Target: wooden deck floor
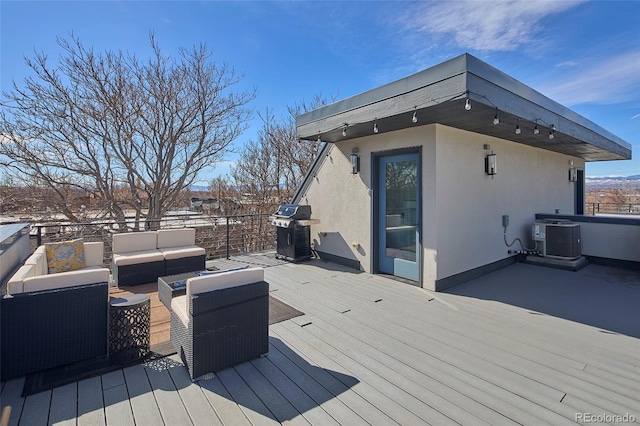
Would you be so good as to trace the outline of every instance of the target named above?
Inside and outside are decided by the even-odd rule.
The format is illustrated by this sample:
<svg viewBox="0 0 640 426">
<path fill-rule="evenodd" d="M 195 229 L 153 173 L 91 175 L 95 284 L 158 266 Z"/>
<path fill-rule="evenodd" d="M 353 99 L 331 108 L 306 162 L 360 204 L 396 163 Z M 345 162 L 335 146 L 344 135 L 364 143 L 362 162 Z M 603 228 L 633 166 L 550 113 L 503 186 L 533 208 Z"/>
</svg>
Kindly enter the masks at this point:
<svg viewBox="0 0 640 426">
<path fill-rule="evenodd" d="M 640 323 L 637 308 L 640 304 L 640 274 L 591 265 L 576 273 L 517 264 L 461 286 L 448 293 L 432 293 L 385 278 L 318 261 L 295 265 L 272 262 L 268 256 L 252 255 L 219 262 L 218 267 L 248 263 L 263 264 L 272 295 L 302 311 L 305 315 L 270 326 L 270 355 L 220 372 L 212 378 L 192 383 L 183 365 L 174 356 L 139 365 L 24 398 L 20 396 L 23 378 L 2 383 L 1 405 L 12 405 L 11 424 L 205 425 L 332 424 L 354 425 L 481 424 L 555 425 L 585 423 L 586 416 L 601 416 L 606 424 L 622 419 L 640 421 Z M 577 290 L 597 295 L 596 302 L 581 298 Z M 616 324 L 613 320 L 637 319 L 633 324 Z M 591 305 L 572 307 L 570 300 Z M 565 307 L 556 313 L 559 299 Z"/>
<path fill-rule="evenodd" d="M 148 284 L 133 286 L 122 288 L 114 287 L 110 288 L 110 297 L 115 298 L 133 294 L 149 294 L 150 298 L 150 346 L 166 342 L 170 340 L 170 314 L 168 310 L 158 298 L 157 289 L 157 283 Z"/>
</svg>

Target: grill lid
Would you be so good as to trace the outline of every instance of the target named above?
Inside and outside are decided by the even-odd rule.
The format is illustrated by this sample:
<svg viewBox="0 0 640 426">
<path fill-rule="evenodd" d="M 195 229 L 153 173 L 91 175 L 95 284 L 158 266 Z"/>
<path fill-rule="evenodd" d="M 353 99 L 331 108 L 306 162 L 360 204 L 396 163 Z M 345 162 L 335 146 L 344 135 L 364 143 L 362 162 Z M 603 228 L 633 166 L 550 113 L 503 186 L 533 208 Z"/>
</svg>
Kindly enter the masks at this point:
<svg viewBox="0 0 640 426">
<path fill-rule="evenodd" d="M 281 204 L 278 209 L 273 215 L 282 218 L 297 219 L 310 219 L 311 213 L 311 206 L 307 205 L 285 204 Z"/>
</svg>

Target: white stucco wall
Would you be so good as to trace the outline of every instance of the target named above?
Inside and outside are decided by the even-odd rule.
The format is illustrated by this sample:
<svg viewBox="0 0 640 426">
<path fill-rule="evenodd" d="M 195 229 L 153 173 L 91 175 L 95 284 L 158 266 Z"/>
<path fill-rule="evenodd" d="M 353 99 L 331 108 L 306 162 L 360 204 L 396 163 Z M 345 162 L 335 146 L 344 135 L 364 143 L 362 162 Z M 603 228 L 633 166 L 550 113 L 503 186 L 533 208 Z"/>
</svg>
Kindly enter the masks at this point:
<svg viewBox="0 0 640 426">
<path fill-rule="evenodd" d="M 530 244 L 530 226 L 538 212 L 554 213 L 557 208 L 560 213 L 572 214 L 574 207 L 574 184 L 568 180 L 569 161 L 573 160 L 576 167 L 584 167 L 584 161 L 577 158 L 466 131 L 437 125 L 437 224 L 439 229 L 437 245 L 438 259 L 437 280 L 506 258 L 508 249 L 504 242 L 502 215 L 510 215 L 506 238 L 510 244 L 517 236 L 526 244 Z M 484 157 L 492 151 L 497 155 L 497 174 L 493 177 L 486 175 L 484 168 Z M 520 244 L 516 242 L 511 248 L 521 250 Z M 492 150 L 485 150 L 483 144 L 489 144 Z"/>
<path fill-rule="evenodd" d="M 582 255 L 591 256 L 622 260 L 640 262 L 640 226 L 619 224 L 593 223 L 580 222 L 581 242 Z"/>
<path fill-rule="evenodd" d="M 574 185 L 568 181 L 569 159 L 578 167 L 585 167 L 581 159 L 440 125 L 426 125 L 394 132 L 384 133 L 347 141 L 331 146 L 322 166 L 300 202 L 312 205 L 312 217 L 321 221 L 311 228 L 311 238 L 316 250 L 360 262 L 363 270 L 373 273 L 373 209 L 372 153 L 395 149 L 420 146 L 422 150 L 422 253 L 423 265 L 422 283 L 425 288 L 434 289 L 437 280 L 506 258 L 508 249 L 503 240 L 502 215 L 507 214 L 511 217 L 507 235 L 509 242 L 518 236 L 527 244 L 535 213 L 548 212 L 573 213 Z M 485 143 L 497 154 L 498 172 L 493 179 L 484 172 Z M 349 157 L 353 147 L 358 147 L 361 164 L 361 172 L 353 176 Z M 512 249 L 520 249 L 517 243 Z"/>
</svg>

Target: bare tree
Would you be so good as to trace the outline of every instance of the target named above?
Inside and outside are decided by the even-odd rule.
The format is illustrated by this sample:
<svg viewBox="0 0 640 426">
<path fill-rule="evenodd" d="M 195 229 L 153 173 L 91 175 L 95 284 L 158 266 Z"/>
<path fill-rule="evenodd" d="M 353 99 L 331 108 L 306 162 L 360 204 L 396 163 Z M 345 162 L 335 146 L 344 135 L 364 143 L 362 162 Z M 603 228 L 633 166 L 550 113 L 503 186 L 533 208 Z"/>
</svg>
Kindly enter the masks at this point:
<svg viewBox="0 0 640 426">
<path fill-rule="evenodd" d="M 288 112 L 283 118 L 277 118 L 269 108 L 259 115 L 262 120 L 262 126 L 258 133 L 257 140 L 248 142 L 245 146 L 238 161 L 232 171 L 232 178 L 237 188 L 242 188 L 245 192 L 250 193 L 255 203 L 254 210 L 262 212 L 272 212 L 278 204 L 289 201 L 311 167 L 318 155 L 322 146 L 316 142 L 299 141 L 296 136 L 295 116 L 299 114 L 326 105 L 327 101 L 320 96 L 316 96 L 309 104 L 303 102 L 288 108 Z"/>
<path fill-rule="evenodd" d="M 118 52 L 97 53 L 86 47 L 72 34 L 69 40 L 58 39 L 63 52 L 57 66 L 49 65 L 46 54 L 36 53 L 34 58 L 24 60 L 35 75 L 26 79 L 23 88 L 14 83 L 12 91 L 2 93 L 0 120 L 0 151 L 6 158 L 0 160 L 14 178 L 51 189 L 56 206 L 71 220 L 78 220 L 76 213 L 66 202 L 65 191 L 74 187 L 95 194 L 106 217 L 125 222 L 125 210 L 135 210 L 136 219 L 146 218 L 148 224 L 152 224 L 174 205 L 181 191 L 193 183 L 204 168 L 222 159 L 232 142 L 245 130 L 251 113 L 246 106 L 255 96 L 255 92 L 233 92 L 233 88 L 241 79 L 230 67 L 210 61 L 213 53 L 204 45 L 180 50 L 177 59 L 164 55 L 151 33 L 150 40 L 153 53 L 147 60 L 141 61 L 133 54 Z"/>
</svg>

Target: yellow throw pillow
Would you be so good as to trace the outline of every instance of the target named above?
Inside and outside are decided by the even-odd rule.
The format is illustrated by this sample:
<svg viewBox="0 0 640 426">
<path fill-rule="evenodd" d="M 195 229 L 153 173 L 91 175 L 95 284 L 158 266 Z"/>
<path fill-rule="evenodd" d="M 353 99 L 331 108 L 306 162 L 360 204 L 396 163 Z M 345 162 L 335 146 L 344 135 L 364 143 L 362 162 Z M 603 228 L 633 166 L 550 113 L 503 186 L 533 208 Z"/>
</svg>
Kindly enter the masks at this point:
<svg viewBox="0 0 640 426">
<path fill-rule="evenodd" d="M 49 243 L 45 244 L 45 249 L 47 261 L 48 272 L 49 274 L 70 271 L 85 268 L 86 266 L 84 248 L 83 238 L 79 238 L 73 240 L 55 243 Z"/>
</svg>

